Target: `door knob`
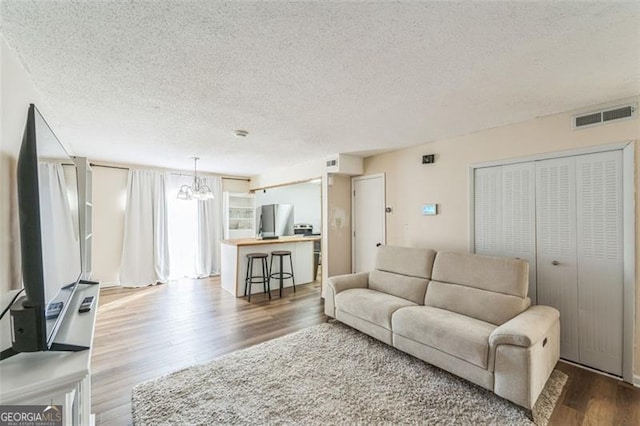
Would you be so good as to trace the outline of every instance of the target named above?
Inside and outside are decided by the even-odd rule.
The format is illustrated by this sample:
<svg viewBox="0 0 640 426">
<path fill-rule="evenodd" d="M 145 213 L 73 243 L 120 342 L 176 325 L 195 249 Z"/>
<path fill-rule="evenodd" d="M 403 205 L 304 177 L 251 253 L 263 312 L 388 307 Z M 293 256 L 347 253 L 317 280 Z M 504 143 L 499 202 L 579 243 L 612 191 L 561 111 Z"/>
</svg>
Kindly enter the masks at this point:
<svg viewBox="0 0 640 426">
<path fill-rule="evenodd" d="M 560 262 L 556 260 L 554 260 L 553 262 L 552 260 L 552 265 L 557 266 L 561 263 Z"/>
<path fill-rule="evenodd" d="M 380 247 L 382 244 L 381 243 L 377 243 L 376 246 L 376 247 Z"/>
</svg>

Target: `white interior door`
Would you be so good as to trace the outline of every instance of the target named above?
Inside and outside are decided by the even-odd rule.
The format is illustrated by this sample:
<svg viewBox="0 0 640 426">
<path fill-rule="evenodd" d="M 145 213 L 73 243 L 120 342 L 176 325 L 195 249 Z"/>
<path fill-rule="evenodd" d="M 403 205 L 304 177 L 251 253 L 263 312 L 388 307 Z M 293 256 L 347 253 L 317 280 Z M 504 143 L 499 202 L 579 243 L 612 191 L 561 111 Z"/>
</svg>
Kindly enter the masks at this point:
<svg viewBox="0 0 640 426">
<path fill-rule="evenodd" d="M 528 295 L 533 304 L 537 303 L 537 269 L 535 227 L 535 166 L 533 162 L 522 163 L 502 166 L 502 184 L 501 247 L 501 255 L 526 260 L 529 264 L 529 288 Z"/>
<path fill-rule="evenodd" d="M 535 203 L 535 167 L 533 162 L 527 162 L 509 165 L 489 167 L 475 170 L 475 252 L 481 254 L 518 258 L 525 260 L 529 263 L 529 289 L 528 294 L 534 304 L 537 300 L 536 293 Z"/>
<path fill-rule="evenodd" d="M 536 199 L 537 203 L 536 214 L 537 242 L 537 274 L 538 304 L 556 307 L 561 313 L 561 357 L 579 363 L 578 289 L 576 240 L 575 165 L 575 157 L 570 157 L 536 162 Z"/>
<path fill-rule="evenodd" d="M 352 178 L 352 195 L 353 199 L 352 206 L 353 251 L 352 256 L 353 273 L 369 271 L 374 268 L 376 248 L 378 244 L 385 244 L 385 183 L 383 174 L 369 175 Z"/>
<path fill-rule="evenodd" d="M 475 202 L 474 209 L 474 232 L 475 252 L 479 254 L 501 256 L 501 230 L 502 200 L 502 166 L 475 169 L 474 186 L 474 198 Z"/>
<path fill-rule="evenodd" d="M 620 149 L 590 154 L 474 169 L 474 224 L 475 251 L 478 253 L 526 259 L 530 265 L 530 297 L 539 304 L 552 306 L 560 310 L 561 338 L 561 357 L 617 375 L 622 375 L 624 342 L 624 268 L 623 153 Z"/>
<path fill-rule="evenodd" d="M 623 321 L 623 278 L 622 151 L 607 152 L 576 157 L 577 203 L 577 218 L 578 300 L 580 337 L 579 344 L 580 362 L 587 365 L 618 375 L 622 375 Z"/>
</svg>

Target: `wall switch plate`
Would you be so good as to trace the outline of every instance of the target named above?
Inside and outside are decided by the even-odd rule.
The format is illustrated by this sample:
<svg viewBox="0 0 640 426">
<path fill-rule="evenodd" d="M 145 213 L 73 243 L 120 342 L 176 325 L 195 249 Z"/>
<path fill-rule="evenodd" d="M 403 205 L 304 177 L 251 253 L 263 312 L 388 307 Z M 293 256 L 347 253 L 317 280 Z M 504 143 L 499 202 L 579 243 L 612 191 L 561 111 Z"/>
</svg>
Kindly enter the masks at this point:
<svg viewBox="0 0 640 426">
<path fill-rule="evenodd" d="M 426 204 L 422 206 L 422 215 L 437 215 L 437 204 L 433 203 L 431 204 Z"/>
</svg>

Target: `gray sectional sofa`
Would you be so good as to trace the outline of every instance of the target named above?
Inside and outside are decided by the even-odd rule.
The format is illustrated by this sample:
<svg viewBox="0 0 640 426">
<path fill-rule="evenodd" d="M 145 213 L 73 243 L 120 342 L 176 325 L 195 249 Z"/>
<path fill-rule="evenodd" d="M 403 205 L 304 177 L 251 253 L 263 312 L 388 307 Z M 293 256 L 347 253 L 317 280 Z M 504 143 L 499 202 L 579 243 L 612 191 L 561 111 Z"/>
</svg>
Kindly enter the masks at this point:
<svg viewBox="0 0 640 426">
<path fill-rule="evenodd" d="M 330 277 L 325 290 L 325 313 L 330 316 L 379 340 L 492 391 L 496 394 L 528 409 L 532 408 L 559 358 L 559 311 L 548 306 L 532 306 L 528 296 L 528 264 L 522 260 L 478 255 L 465 253 L 438 252 L 428 249 L 382 246 L 378 248 L 375 268 L 370 272 Z"/>
</svg>

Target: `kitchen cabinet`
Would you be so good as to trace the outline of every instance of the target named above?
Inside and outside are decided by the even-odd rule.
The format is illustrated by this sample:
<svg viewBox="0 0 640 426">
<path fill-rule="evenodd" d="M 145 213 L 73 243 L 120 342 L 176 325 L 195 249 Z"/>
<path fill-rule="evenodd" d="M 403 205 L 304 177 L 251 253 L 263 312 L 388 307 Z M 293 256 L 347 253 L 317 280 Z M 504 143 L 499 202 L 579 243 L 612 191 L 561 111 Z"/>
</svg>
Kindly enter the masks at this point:
<svg viewBox="0 0 640 426">
<path fill-rule="evenodd" d="M 223 197 L 223 215 L 224 239 L 230 240 L 237 239 L 250 238 L 255 237 L 256 231 L 256 226 L 255 197 L 253 194 L 224 192 Z"/>
</svg>

